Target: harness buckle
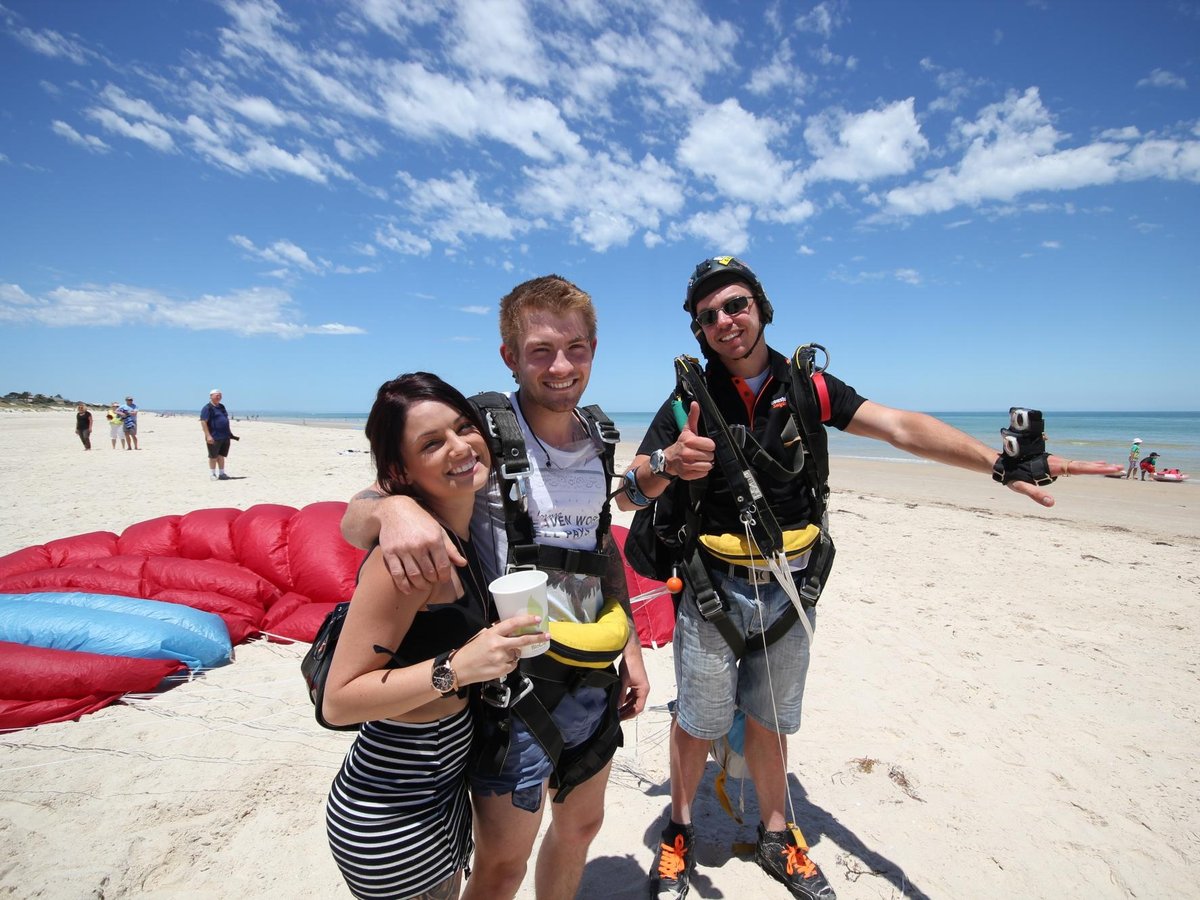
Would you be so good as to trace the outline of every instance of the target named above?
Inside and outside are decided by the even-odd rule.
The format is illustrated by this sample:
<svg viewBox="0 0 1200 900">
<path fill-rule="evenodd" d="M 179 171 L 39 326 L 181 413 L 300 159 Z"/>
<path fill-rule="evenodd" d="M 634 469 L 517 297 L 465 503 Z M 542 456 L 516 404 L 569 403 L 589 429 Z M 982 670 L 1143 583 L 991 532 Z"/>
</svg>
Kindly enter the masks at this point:
<svg viewBox="0 0 1200 900">
<path fill-rule="evenodd" d="M 482 700 L 489 705 L 498 709 L 507 709 L 512 707 L 533 691 L 533 682 L 522 674 L 515 697 L 512 687 L 503 679 L 495 679 L 481 684 L 480 695 Z"/>
<path fill-rule="evenodd" d="M 706 621 L 711 621 L 713 617 L 724 611 L 724 605 L 722 600 L 718 594 L 714 591 L 710 591 L 707 597 L 703 599 L 696 597 L 697 607 L 702 617 Z"/>
<path fill-rule="evenodd" d="M 733 565 L 730 565 L 728 574 L 734 577 L 738 577 L 743 578 L 750 583 L 757 586 L 769 583 L 773 580 L 773 575 L 770 570 L 749 566 L 745 567 Z"/>
</svg>

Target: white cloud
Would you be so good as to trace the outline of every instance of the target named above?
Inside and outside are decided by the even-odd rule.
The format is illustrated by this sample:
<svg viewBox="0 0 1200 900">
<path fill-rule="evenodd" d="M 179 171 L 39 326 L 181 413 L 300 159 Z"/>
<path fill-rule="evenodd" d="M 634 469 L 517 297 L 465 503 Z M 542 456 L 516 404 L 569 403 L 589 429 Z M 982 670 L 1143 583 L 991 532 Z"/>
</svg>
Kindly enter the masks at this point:
<svg viewBox="0 0 1200 900">
<path fill-rule="evenodd" d="M 123 90 L 109 83 L 102 91 L 100 97 L 109 107 L 127 118 L 137 119 L 151 123 L 165 129 L 173 128 L 175 124 L 171 118 L 159 112 L 150 102 L 137 98 L 131 97 Z"/>
<path fill-rule="evenodd" d="M 772 139 L 783 131 L 772 119 L 757 117 L 743 108 L 736 99 L 727 99 L 719 105 L 707 108 L 693 120 L 678 149 L 679 162 L 699 177 L 711 180 L 720 196 L 735 201 L 748 201 L 758 204 L 791 203 L 800 192 L 800 185 L 795 179 L 792 165 L 778 158 L 769 146 Z"/>
<path fill-rule="evenodd" d="M 751 217 L 751 207 L 744 204 L 731 204 L 717 211 L 696 213 L 683 222 L 672 226 L 670 232 L 671 239 L 691 238 L 711 248 L 715 251 L 736 254 L 744 252 L 749 246 L 749 224 Z"/>
<path fill-rule="evenodd" d="M 492 80 L 457 82 L 441 72 L 431 72 L 417 62 L 394 65 L 379 90 L 387 121 L 396 129 L 417 138 L 430 139 L 446 135 L 468 140 L 488 138 L 510 145 L 534 159 L 548 160 L 558 156 L 577 159 L 582 155 L 579 139 L 564 122 L 553 103 L 541 97 L 529 99 L 514 96 L 499 82 Z"/>
<path fill-rule="evenodd" d="M 544 59 L 525 5 L 521 0 L 463 0 L 458 5 L 456 21 L 456 42 L 451 51 L 452 58 L 467 71 L 489 77 L 512 78 L 534 85 L 544 85 L 547 81 L 548 62 Z"/>
<path fill-rule="evenodd" d="M 921 275 L 917 270 L 909 268 L 902 268 L 895 270 L 894 275 L 895 279 L 904 283 L 916 286 L 920 285 L 922 281 Z"/>
<path fill-rule="evenodd" d="M 902 216 L 945 211 L 960 205 L 975 206 L 986 200 L 1008 201 L 1028 191 L 1067 189 L 1112 182 L 1119 176 L 1115 162 L 1128 148 L 1114 143 L 1098 143 L 1073 149 L 1056 149 L 1063 136 L 1055 129 L 1035 87 L 1020 94 L 1012 93 L 1002 102 L 985 107 L 975 121 L 958 123 L 960 141 L 966 148 L 958 165 L 929 171 L 924 180 L 888 191 L 884 196 L 888 212 Z"/>
<path fill-rule="evenodd" d="M 808 12 L 796 18 L 794 24 L 797 30 L 819 34 L 827 40 L 831 37 L 835 29 L 841 26 L 845 21 L 846 3 L 842 0 L 824 0 Z"/>
<path fill-rule="evenodd" d="M 491 239 L 511 239 L 528 228 L 527 223 L 512 218 L 499 206 L 482 198 L 478 190 L 476 176 L 454 170 L 448 178 L 420 180 L 404 172 L 399 173 L 399 179 L 410 190 L 406 205 L 417 220 L 423 224 L 434 238 L 456 247 L 461 245 L 463 236 L 478 236 Z"/>
<path fill-rule="evenodd" d="M 364 329 L 340 323 L 308 325 L 298 320 L 297 311 L 290 295 L 276 288 L 251 288 L 220 295 L 203 295 L 193 300 L 178 300 L 151 289 L 122 284 L 59 287 L 40 297 L 31 296 L 17 285 L 0 285 L 0 320 L 16 323 L 36 323 L 53 327 L 110 327 L 123 326 L 168 327 L 197 331 L 222 331 L 244 336 L 296 338 L 311 334 L 363 334 Z"/>
<path fill-rule="evenodd" d="M 667 164 L 649 154 L 636 163 L 624 158 L 618 159 L 603 153 L 585 162 L 569 162 L 553 167 L 526 167 L 526 184 L 519 194 L 519 203 L 530 215 L 567 223 L 575 236 L 598 251 L 625 244 L 641 229 L 657 229 L 665 216 L 677 214 L 684 206 L 683 186 L 677 173 Z"/>
<path fill-rule="evenodd" d="M 81 134 L 68 124 L 60 120 L 53 120 L 51 130 L 56 134 L 92 152 L 107 152 L 111 149 L 102 139 L 94 135 L 85 135 Z"/>
<path fill-rule="evenodd" d="M 272 127 L 282 127 L 292 122 L 294 117 L 280 110 L 270 99 L 259 96 L 246 96 L 231 100 L 230 107 L 246 118 L 257 124 Z"/>
<path fill-rule="evenodd" d="M 1186 89 L 1188 83 L 1183 77 L 1156 67 L 1147 77 L 1140 79 L 1137 83 L 1137 87 L 1144 87 Z"/>
<path fill-rule="evenodd" d="M 810 256 L 815 255 L 816 251 L 807 245 L 801 244 L 798 249 L 798 253 L 803 256 Z"/>
<path fill-rule="evenodd" d="M 231 235 L 230 241 L 242 248 L 253 257 L 289 268 L 298 268 L 311 273 L 317 273 L 328 267 L 315 263 L 301 247 L 286 239 L 280 239 L 265 247 L 258 247 L 248 238 L 242 235 Z"/>
<path fill-rule="evenodd" d="M 110 132 L 140 141 L 157 150 L 164 152 L 174 152 L 176 148 L 172 136 L 158 125 L 146 122 L 130 122 L 110 109 L 93 107 L 86 110 L 86 115 Z"/>
<path fill-rule="evenodd" d="M 432 244 L 427 238 L 415 234 L 408 230 L 399 228 L 393 223 L 389 222 L 377 229 L 374 236 L 375 241 L 382 247 L 404 255 L 423 256 L 428 255 L 432 249 Z"/>
<path fill-rule="evenodd" d="M 405 39 L 408 35 L 410 25 L 430 24 L 438 19 L 441 4 L 435 0 L 350 0 L 360 13 L 373 25 L 393 37 Z"/>
<path fill-rule="evenodd" d="M 880 177 L 902 174 L 912 170 L 918 156 L 928 150 L 930 144 L 921 133 L 914 111 L 914 97 L 855 115 L 834 109 L 812 118 L 805 129 L 805 138 L 816 159 L 806 174 L 809 180 L 869 181 Z"/>
<path fill-rule="evenodd" d="M 963 70 L 959 69 L 950 70 L 943 67 L 927 57 L 920 60 L 919 66 L 925 71 L 933 73 L 936 85 L 942 94 L 929 103 L 928 108 L 930 112 L 954 112 L 972 92 L 986 83 L 984 79 L 970 76 Z"/>
<path fill-rule="evenodd" d="M 1123 128 L 1115 128 L 1102 131 L 1099 136 L 1102 140 L 1117 141 L 1134 141 L 1140 138 L 1141 134 L 1138 128 L 1134 126 L 1128 126 Z"/>
<path fill-rule="evenodd" d="M 459 307 L 459 311 L 472 315 L 483 316 L 489 315 L 492 307 L 479 305 L 469 305 L 464 307 Z"/>
<path fill-rule="evenodd" d="M 763 96 L 776 89 L 782 88 L 797 95 L 805 93 L 809 85 L 809 79 L 794 63 L 789 41 L 784 38 L 776 48 L 770 60 L 763 65 L 754 69 L 747 84 L 747 89 L 753 94 Z"/>
<path fill-rule="evenodd" d="M 1060 241 L 1054 240 L 1046 240 L 1041 242 L 1041 247 L 1054 250 L 1061 249 L 1062 245 Z"/>
<path fill-rule="evenodd" d="M 1146 140 L 1131 148 L 1120 172 L 1123 178 L 1130 180 L 1140 180 L 1150 178 L 1162 178 L 1168 180 L 1185 180 L 1200 183 L 1200 141 L 1167 139 Z"/>
<path fill-rule="evenodd" d="M 89 60 L 90 52 L 78 42 L 51 29 L 35 30 L 25 27 L 12 29 L 11 34 L 28 48 L 44 56 L 55 58 L 64 58 L 78 65 L 85 65 Z"/>
</svg>

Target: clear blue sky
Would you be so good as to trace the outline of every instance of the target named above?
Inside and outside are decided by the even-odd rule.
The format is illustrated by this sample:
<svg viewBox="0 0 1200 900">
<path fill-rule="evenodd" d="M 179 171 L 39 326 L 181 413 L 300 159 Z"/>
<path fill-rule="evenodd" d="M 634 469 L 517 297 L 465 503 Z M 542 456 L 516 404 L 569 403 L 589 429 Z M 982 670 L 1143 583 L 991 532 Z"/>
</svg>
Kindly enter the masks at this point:
<svg viewBox="0 0 1200 900">
<path fill-rule="evenodd" d="M 573 279 L 593 295 L 600 315 L 599 355 L 587 399 L 619 412 L 654 409 L 672 384 L 672 356 L 697 350 L 679 305 L 690 269 L 705 256 L 736 252 L 759 272 L 778 312 L 767 338 L 783 351 L 810 340 L 830 348 L 833 372 L 879 402 L 919 409 L 1200 410 L 1200 2 L 1196 0 L 701 2 L 686 0 L 329 0 L 277 3 L 266 0 L 0 0 L 0 391 L 34 390 L 102 402 L 132 393 L 145 408 L 197 408 L 220 386 L 231 410 L 366 411 L 378 383 L 402 371 L 432 369 L 469 392 L 511 384 L 497 354 L 496 301 L 520 280 L 553 271 Z"/>
</svg>

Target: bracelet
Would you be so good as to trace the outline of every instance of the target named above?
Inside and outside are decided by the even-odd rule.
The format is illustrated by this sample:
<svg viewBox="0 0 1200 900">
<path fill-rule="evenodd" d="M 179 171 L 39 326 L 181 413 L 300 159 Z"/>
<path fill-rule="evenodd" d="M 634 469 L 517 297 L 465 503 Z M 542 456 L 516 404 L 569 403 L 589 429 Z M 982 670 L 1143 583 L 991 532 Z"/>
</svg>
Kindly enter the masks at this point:
<svg viewBox="0 0 1200 900">
<path fill-rule="evenodd" d="M 637 507 L 643 508 L 648 506 L 654 501 L 643 493 L 638 484 L 636 472 L 636 467 L 630 469 L 624 474 L 623 479 L 625 482 L 624 491 L 629 500 Z"/>
</svg>

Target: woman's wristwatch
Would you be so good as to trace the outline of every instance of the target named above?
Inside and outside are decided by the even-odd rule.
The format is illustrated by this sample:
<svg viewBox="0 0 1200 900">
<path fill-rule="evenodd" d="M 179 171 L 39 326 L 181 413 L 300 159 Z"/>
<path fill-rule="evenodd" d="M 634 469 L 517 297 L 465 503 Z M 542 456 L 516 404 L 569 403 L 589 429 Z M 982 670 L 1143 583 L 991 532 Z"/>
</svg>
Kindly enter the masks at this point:
<svg viewBox="0 0 1200 900">
<path fill-rule="evenodd" d="M 451 659 L 459 648 L 439 654 L 434 660 L 431 678 L 431 686 L 445 698 L 455 694 L 457 690 L 457 676 L 451 665 Z"/>
</svg>

